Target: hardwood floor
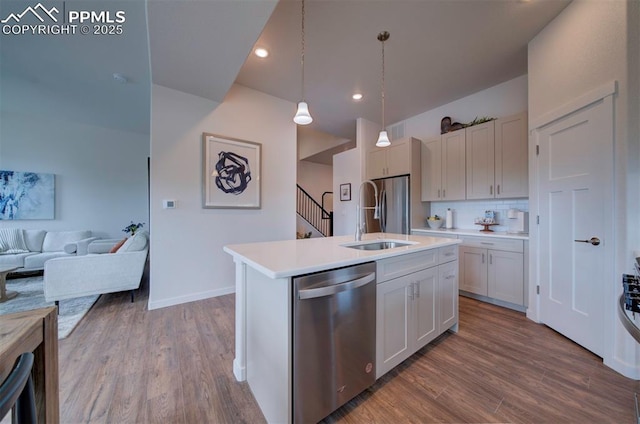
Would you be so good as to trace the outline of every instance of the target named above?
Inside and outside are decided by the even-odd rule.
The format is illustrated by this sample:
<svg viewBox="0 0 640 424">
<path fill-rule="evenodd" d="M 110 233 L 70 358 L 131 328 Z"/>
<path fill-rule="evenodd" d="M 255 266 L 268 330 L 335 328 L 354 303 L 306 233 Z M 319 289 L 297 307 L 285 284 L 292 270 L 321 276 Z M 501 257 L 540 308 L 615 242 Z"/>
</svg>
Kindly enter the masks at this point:
<svg viewBox="0 0 640 424">
<path fill-rule="evenodd" d="M 430 422 L 599 423 L 635 423 L 634 391 L 640 393 L 640 382 L 628 379 L 605 367 L 599 358 L 546 327 L 529 321 L 520 313 L 460 297 L 460 333 L 445 334 L 380 379 L 370 388 L 325 419 L 325 423 L 426 423 Z M 61 423 L 261 423 L 264 419 L 246 383 L 237 383 L 232 373 L 234 342 L 234 296 L 230 295 L 152 311 L 146 311 L 147 297 L 144 291 L 130 304 L 128 293 L 103 295 L 70 336 L 59 343 Z"/>
</svg>

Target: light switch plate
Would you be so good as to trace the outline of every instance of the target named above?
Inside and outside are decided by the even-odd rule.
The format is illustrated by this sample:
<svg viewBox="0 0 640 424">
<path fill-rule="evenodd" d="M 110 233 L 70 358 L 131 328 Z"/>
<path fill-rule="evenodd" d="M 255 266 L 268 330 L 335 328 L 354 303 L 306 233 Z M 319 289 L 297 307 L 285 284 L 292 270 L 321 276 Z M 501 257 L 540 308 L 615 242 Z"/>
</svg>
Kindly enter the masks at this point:
<svg viewBox="0 0 640 424">
<path fill-rule="evenodd" d="M 166 209 L 173 209 L 177 207 L 177 201 L 175 200 L 163 200 L 163 208 Z"/>
</svg>

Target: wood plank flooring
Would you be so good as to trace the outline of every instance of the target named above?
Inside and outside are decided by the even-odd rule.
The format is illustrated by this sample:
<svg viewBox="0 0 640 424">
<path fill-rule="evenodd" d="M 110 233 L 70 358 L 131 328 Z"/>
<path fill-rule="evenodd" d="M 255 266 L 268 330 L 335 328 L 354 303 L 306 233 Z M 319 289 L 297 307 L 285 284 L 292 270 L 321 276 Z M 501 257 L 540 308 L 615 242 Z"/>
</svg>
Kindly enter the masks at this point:
<svg viewBox="0 0 640 424">
<path fill-rule="evenodd" d="M 325 419 L 325 423 L 428 423 L 432 422 L 467 423 L 509 422 L 518 423 L 635 423 L 634 392 L 640 392 L 640 382 L 625 378 L 603 365 L 599 358 L 546 327 L 529 321 L 520 313 L 460 297 L 460 333 L 446 333 L 376 382 L 373 386 Z M 234 296 L 230 295 L 152 311 L 146 311 L 147 295 L 143 289 L 132 305 L 128 293 L 104 295 L 67 339 L 59 341 L 61 423 L 262 423 L 264 419 L 246 383 L 237 383 L 232 373 L 234 342 Z"/>
</svg>

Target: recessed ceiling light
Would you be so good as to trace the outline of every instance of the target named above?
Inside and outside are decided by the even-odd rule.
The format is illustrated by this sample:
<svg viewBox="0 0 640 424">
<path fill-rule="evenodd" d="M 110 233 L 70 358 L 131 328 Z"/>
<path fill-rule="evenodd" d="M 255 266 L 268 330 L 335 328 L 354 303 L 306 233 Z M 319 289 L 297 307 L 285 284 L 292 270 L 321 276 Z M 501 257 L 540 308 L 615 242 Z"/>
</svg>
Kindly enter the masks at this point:
<svg viewBox="0 0 640 424">
<path fill-rule="evenodd" d="M 352 99 L 356 101 L 358 101 L 362 99 L 363 97 L 364 96 L 360 93 L 356 93 L 352 95 Z"/>
<path fill-rule="evenodd" d="M 264 48 L 256 48 L 254 51 L 255 55 L 261 58 L 266 58 L 269 54 L 269 52 Z"/>
</svg>

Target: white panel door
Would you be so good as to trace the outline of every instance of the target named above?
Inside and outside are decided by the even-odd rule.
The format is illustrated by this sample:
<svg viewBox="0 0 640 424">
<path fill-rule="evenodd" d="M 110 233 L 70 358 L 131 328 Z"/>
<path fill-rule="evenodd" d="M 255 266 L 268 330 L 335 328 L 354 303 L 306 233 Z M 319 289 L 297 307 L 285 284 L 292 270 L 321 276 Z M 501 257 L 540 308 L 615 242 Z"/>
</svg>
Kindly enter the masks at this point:
<svg viewBox="0 0 640 424">
<path fill-rule="evenodd" d="M 435 201 L 442 200 L 442 144 L 440 136 L 436 138 L 424 140 L 421 147 L 421 186 L 422 192 L 421 201 Z"/>
<path fill-rule="evenodd" d="M 413 286 L 411 276 L 404 276 L 377 285 L 377 323 L 376 336 L 377 340 L 376 355 L 376 377 L 378 378 L 385 373 L 399 364 L 411 355 L 412 335 L 413 327 L 409 320 L 411 319 L 411 300 L 413 296 Z"/>
<path fill-rule="evenodd" d="M 414 293 L 415 319 L 416 323 L 415 330 L 415 341 L 414 350 L 419 349 L 434 339 L 439 334 L 438 319 L 438 267 L 434 267 L 410 275 L 414 280 Z"/>
<path fill-rule="evenodd" d="M 495 194 L 494 187 L 495 153 L 494 152 L 494 120 L 483 124 L 470 127 L 465 129 L 466 147 L 466 199 L 483 199 L 494 198 Z"/>
<path fill-rule="evenodd" d="M 439 307 L 439 334 L 454 326 L 458 321 L 458 261 L 453 261 L 448 263 L 438 266 L 439 278 L 439 287 L 438 291 Z M 453 331 L 457 332 L 457 326 Z"/>
<path fill-rule="evenodd" d="M 442 145 L 442 200 L 464 200 L 466 195 L 466 176 L 465 153 L 465 133 L 462 129 L 441 135 Z"/>
<path fill-rule="evenodd" d="M 487 271 L 487 249 L 464 246 L 461 246 L 459 252 L 459 268 L 460 272 L 459 289 L 465 291 L 485 296 L 488 294 Z"/>
<path fill-rule="evenodd" d="M 524 306 L 524 262 L 522 253 L 493 250 L 488 250 L 488 296 L 497 299 Z"/>
<path fill-rule="evenodd" d="M 611 193 L 613 189 L 612 152 L 613 148 L 612 99 L 608 97 L 599 102 L 571 114 L 537 130 L 535 136 L 540 149 L 538 167 L 540 228 L 540 314 L 542 322 L 598 355 L 602 357 L 604 350 L 604 309 L 605 287 L 615 283 L 610 280 L 612 273 L 607 267 L 613 266 L 604 258 L 611 257 L 613 246 L 611 224 L 613 209 Z"/>
</svg>

